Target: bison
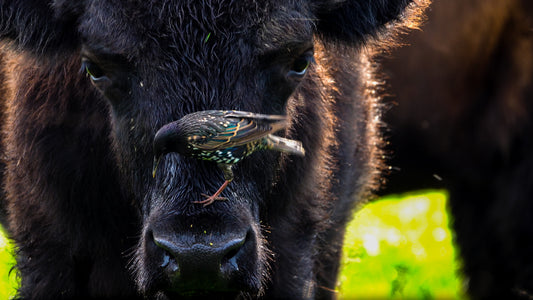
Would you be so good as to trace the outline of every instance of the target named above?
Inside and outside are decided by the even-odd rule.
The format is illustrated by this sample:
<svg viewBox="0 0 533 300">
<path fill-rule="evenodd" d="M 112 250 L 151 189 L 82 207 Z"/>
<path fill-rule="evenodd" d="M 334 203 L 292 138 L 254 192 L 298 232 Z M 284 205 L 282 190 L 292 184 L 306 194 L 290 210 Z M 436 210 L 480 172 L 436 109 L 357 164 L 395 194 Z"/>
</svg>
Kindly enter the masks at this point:
<svg viewBox="0 0 533 300">
<path fill-rule="evenodd" d="M 449 190 L 452 223 L 468 283 L 468 291 L 472 299 L 501 299 L 530 298 L 533 294 L 533 218 L 533 134 L 533 2 L 529 0 L 438 0 L 433 2 L 426 25 L 403 41 L 411 46 L 399 49 L 383 62 L 383 68 L 389 80 L 388 103 L 396 103 L 384 117 L 390 128 L 390 150 L 392 173 L 385 192 L 400 192 L 416 188 L 445 188 Z"/>
<path fill-rule="evenodd" d="M 355 205 L 362 202 L 374 187 L 381 168 L 380 112 L 371 54 L 388 42 L 396 28 L 410 26 L 426 4 L 424 0 L 341 1 L 337 0 L 251 1 L 209 0 L 78 1 L 2 0 L 0 4 L 2 132 L 5 204 L 9 232 L 17 247 L 17 268 L 21 278 L 19 299 L 172 299 L 187 297 L 311 299 L 334 297 L 344 227 Z M 205 206 L 193 203 L 203 199 L 202 193 L 212 194 L 225 179 L 216 164 L 171 153 L 161 159 L 156 176 L 152 179 L 153 139 L 159 128 L 188 114 L 205 110 L 236 110 L 288 116 L 288 126 L 280 135 L 304 143 L 305 157 L 270 151 L 257 152 L 233 167 L 234 179 L 221 195 L 228 199 Z"/>
</svg>

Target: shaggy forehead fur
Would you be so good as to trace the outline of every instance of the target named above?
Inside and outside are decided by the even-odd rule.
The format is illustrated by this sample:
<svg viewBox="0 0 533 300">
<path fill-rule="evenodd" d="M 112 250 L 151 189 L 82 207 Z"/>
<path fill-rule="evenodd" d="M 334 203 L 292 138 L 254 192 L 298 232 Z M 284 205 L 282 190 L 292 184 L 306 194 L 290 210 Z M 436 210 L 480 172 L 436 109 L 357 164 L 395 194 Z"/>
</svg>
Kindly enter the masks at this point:
<svg viewBox="0 0 533 300">
<path fill-rule="evenodd" d="M 296 4 L 291 1 L 279 3 L 275 1 L 211 1 L 183 1 L 179 3 L 172 3 L 168 1 L 147 1 L 140 4 L 121 1 L 112 1 L 95 5 L 88 3 L 81 19 L 80 30 L 85 42 L 100 47 L 102 50 L 132 58 L 151 53 L 159 53 L 163 50 L 185 53 L 202 49 L 216 53 L 222 48 L 243 44 L 251 44 L 268 49 L 291 40 L 300 41 L 303 35 L 309 38 L 312 20 L 306 2 Z"/>
<path fill-rule="evenodd" d="M 80 19 L 80 31 L 85 48 L 97 55 L 120 56 L 135 68 L 135 75 L 143 80 L 143 85 L 158 87 L 156 103 L 166 99 L 174 99 L 160 105 L 166 105 L 172 102 L 173 107 L 166 107 L 183 113 L 204 109 L 227 108 L 256 111 L 260 108 L 246 107 L 251 101 L 250 97 L 260 97 L 249 93 L 257 87 L 264 78 L 258 70 L 260 64 L 282 52 L 286 57 L 297 56 L 302 51 L 312 47 L 314 25 L 307 3 L 264 1 L 209 1 L 184 1 L 177 3 L 164 1 L 136 4 L 118 1 L 94 4 L 89 3 Z"/>
</svg>

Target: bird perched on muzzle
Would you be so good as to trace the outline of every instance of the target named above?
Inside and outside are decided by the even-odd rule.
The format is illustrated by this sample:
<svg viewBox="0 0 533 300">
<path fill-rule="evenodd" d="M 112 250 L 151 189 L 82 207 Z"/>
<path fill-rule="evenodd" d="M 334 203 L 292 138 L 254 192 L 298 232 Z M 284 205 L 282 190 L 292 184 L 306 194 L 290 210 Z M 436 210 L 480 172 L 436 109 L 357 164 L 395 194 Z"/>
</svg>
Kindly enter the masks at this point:
<svg viewBox="0 0 533 300">
<path fill-rule="evenodd" d="M 223 172 L 225 181 L 219 189 L 211 196 L 202 193 L 207 199 L 193 203 L 200 203 L 206 206 L 217 200 L 227 199 L 219 196 L 233 179 L 232 165 L 237 163 L 257 150 L 267 149 L 291 153 L 301 156 L 306 154 L 301 142 L 272 135 L 271 134 L 287 127 L 287 120 L 285 116 L 275 115 L 267 115 L 241 111 L 206 110 L 189 114 L 178 120 L 168 124 L 159 129 L 155 136 L 153 144 L 154 157 L 153 172 L 154 178 L 161 157 L 168 153 L 173 152 L 198 159 L 214 161 Z"/>
</svg>

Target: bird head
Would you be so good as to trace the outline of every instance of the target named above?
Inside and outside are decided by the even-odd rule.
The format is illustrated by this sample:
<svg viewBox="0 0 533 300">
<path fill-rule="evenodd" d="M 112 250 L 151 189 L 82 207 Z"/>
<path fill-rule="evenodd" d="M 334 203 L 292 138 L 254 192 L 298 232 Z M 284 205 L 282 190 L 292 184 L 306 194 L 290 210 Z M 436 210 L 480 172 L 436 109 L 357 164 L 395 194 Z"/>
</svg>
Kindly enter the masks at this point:
<svg viewBox="0 0 533 300">
<path fill-rule="evenodd" d="M 181 130 L 178 122 L 172 122 L 161 127 L 157 132 L 154 138 L 153 145 L 153 149 L 154 157 L 152 174 L 154 178 L 155 176 L 158 165 L 160 161 L 163 156 L 169 153 L 174 152 L 185 154 L 187 143 L 186 138 Z"/>
</svg>

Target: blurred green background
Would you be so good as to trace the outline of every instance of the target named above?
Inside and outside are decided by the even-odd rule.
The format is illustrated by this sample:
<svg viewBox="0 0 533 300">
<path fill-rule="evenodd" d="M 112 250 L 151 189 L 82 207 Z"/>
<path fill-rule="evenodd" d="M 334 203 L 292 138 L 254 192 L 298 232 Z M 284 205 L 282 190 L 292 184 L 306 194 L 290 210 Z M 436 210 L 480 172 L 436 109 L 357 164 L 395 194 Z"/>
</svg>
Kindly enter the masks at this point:
<svg viewBox="0 0 533 300">
<path fill-rule="evenodd" d="M 466 299 L 463 290 L 463 281 L 458 272 L 460 267 L 455 249 L 452 244 L 453 236 L 449 229 L 449 220 L 446 208 L 447 194 L 443 191 L 424 191 L 413 194 L 390 196 L 371 202 L 358 210 L 348 228 L 344 247 L 343 264 L 338 291 L 339 299 Z M 18 280 L 16 272 L 12 270 L 14 263 L 12 246 L 1 230 L 0 243 L 0 299 L 8 299 L 14 295 Z"/>
<path fill-rule="evenodd" d="M 386 197 L 370 203 L 357 212 L 348 227 L 344 245 L 343 268 L 340 278 L 339 299 L 465 299 L 463 280 L 460 275 L 460 265 L 455 248 L 452 243 L 453 235 L 449 228 L 450 223 L 446 208 L 447 195 L 445 191 L 425 191 L 412 194 Z"/>
<path fill-rule="evenodd" d="M 6 237 L 5 232 L 1 227 L 0 230 L 0 299 L 9 299 L 15 295 L 16 287 L 18 284 L 18 279 L 16 275 L 16 271 L 12 269 L 15 263 L 12 253 L 13 248 L 10 242 Z"/>
</svg>

